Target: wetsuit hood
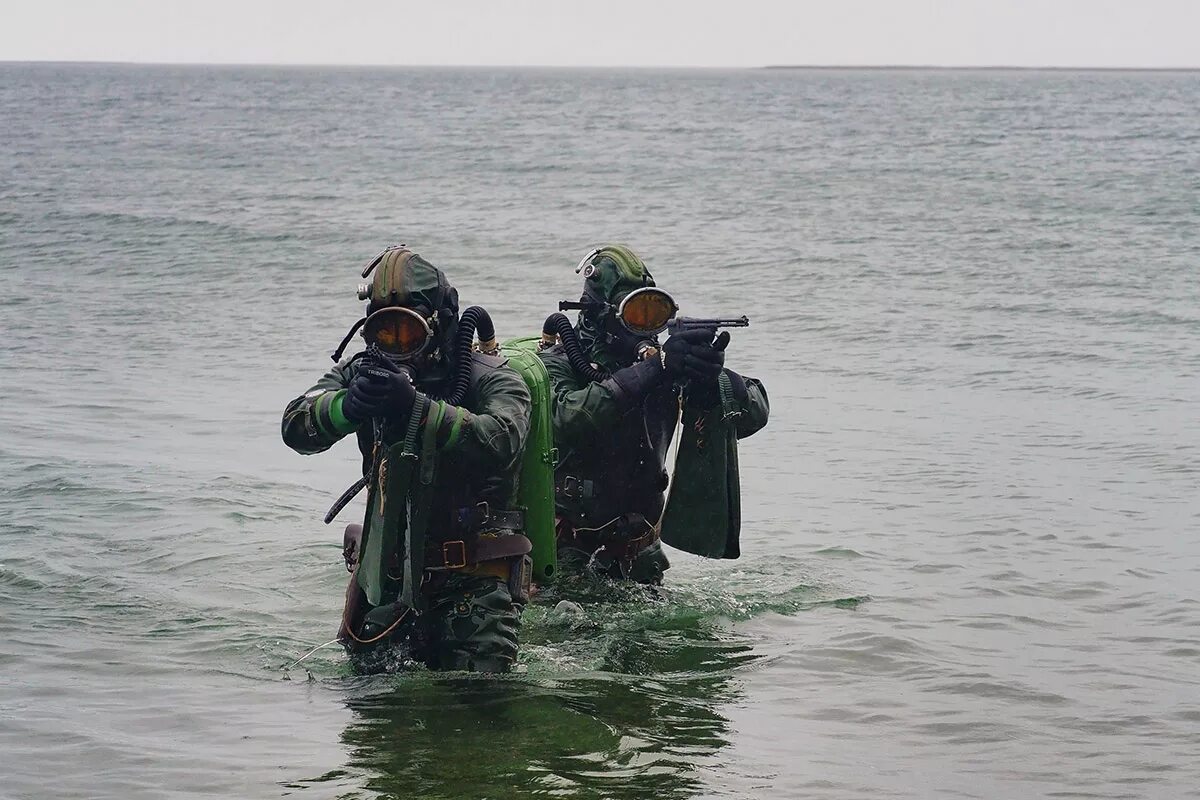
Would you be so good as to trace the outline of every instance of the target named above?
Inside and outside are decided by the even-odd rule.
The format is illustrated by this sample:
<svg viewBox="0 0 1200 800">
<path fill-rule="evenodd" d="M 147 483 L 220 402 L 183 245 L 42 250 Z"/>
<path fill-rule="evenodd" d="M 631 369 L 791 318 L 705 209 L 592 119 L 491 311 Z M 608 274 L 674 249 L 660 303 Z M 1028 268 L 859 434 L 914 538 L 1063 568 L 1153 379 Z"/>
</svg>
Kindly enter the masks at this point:
<svg viewBox="0 0 1200 800">
<path fill-rule="evenodd" d="M 627 294 L 636 289 L 656 286 L 655 282 L 645 263 L 626 245 L 610 244 L 593 251 L 581 266 L 585 279 L 581 300 L 596 305 L 580 312 L 576 327 L 582 345 L 592 361 L 608 370 L 633 360 L 633 344 L 644 337 L 635 337 L 624 330 L 615 319 L 616 308 Z"/>
<path fill-rule="evenodd" d="M 402 245 L 388 248 L 375 261 L 369 273 L 371 281 L 360 289 L 360 299 L 367 300 L 366 315 L 387 307 L 404 307 L 417 312 L 429 321 L 433 331 L 434 345 L 427 363 L 419 372 L 419 382 L 441 382 L 451 371 L 455 356 L 453 344 L 458 326 L 459 302 L 457 290 L 452 286 L 444 272 L 418 254 Z"/>
</svg>

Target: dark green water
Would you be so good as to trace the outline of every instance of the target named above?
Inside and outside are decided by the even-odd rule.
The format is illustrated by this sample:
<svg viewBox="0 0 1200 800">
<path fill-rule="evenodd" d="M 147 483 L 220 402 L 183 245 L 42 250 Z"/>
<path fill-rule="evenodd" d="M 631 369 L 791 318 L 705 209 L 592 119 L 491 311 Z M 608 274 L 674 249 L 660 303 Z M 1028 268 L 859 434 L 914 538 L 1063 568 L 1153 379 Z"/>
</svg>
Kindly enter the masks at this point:
<svg viewBox="0 0 1200 800">
<path fill-rule="evenodd" d="M 1200 414 L 1200 77 L 1193 73 L 241 69 L 0 64 L 0 797 L 833 798 L 1188 797 L 1200 783 L 1200 592 Z M 768 384 L 772 424 L 743 446 L 744 558 L 723 564 L 676 554 L 661 597 L 596 587 L 566 591 L 584 610 L 559 612 L 551 595 L 527 610 L 521 670 L 502 679 L 411 672 L 356 678 L 333 647 L 285 673 L 279 668 L 334 635 L 344 582 L 339 533 L 319 518 L 358 469 L 353 444 L 302 459 L 278 441 L 282 405 L 311 384 L 356 313 L 357 269 L 385 244 L 404 240 L 447 270 L 467 303 L 485 303 L 505 336 L 532 333 L 557 301 L 579 291 L 571 267 L 594 242 L 630 242 L 689 314 L 749 313 L 753 326 L 734 335 L 729 363 Z"/>
</svg>

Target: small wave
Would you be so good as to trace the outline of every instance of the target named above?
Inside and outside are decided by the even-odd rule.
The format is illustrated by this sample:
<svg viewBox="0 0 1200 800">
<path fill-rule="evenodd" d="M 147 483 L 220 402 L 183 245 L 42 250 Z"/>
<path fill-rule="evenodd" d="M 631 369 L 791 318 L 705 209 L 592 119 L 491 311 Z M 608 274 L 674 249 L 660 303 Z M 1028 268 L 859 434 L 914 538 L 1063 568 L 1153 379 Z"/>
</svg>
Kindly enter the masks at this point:
<svg viewBox="0 0 1200 800">
<path fill-rule="evenodd" d="M 852 549 L 840 547 L 827 547 L 814 551 L 814 554 L 831 558 L 857 559 L 866 557 L 860 553 Z"/>
</svg>

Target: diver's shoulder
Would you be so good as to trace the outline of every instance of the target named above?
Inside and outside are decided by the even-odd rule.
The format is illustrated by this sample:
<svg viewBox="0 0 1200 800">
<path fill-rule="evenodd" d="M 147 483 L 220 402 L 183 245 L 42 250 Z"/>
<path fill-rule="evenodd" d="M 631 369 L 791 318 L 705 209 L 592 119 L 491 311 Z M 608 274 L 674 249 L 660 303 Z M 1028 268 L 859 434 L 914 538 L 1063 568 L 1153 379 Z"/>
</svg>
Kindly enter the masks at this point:
<svg viewBox="0 0 1200 800">
<path fill-rule="evenodd" d="M 473 357 L 472 384 L 476 397 L 499 397 L 503 396 L 528 399 L 530 395 L 525 378 L 510 365 L 507 358 L 476 353 Z"/>
<path fill-rule="evenodd" d="M 473 371 L 484 372 L 484 373 L 503 368 L 508 365 L 508 358 L 500 355 L 491 355 L 476 351 L 472 353 Z"/>
<path fill-rule="evenodd" d="M 545 364 L 561 364 L 570 367 L 570 361 L 562 344 L 556 344 L 548 348 L 537 351 L 539 357 Z"/>
<path fill-rule="evenodd" d="M 518 372 L 510 366 L 508 358 L 500 355 L 492 355 L 476 352 L 472 356 L 472 373 L 471 382 L 475 387 L 490 386 L 496 387 L 509 383 L 524 385 L 524 381 Z"/>
</svg>

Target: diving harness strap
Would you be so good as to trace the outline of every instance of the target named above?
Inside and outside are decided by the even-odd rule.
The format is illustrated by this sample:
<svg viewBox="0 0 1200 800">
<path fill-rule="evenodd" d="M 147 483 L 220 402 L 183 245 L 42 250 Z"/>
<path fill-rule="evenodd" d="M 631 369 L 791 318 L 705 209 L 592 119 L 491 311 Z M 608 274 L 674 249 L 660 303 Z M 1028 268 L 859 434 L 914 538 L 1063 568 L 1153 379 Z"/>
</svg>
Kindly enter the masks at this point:
<svg viewBox="0 0 1200 800">
<path fill-rule="evenodd" d="M 370 477 L 365 475 L 344 491 L 330 508 L 324 517 L 324 524 L 330 524 L 346 505 L 364 488 L 370 483 Z"/>
<path fill-rule="evenodd" d="M 402 531 L 408 546 L 414 535 L 423 542 L 424 528 L 428 515 L 428 492 L 421 492 L 414 478 L 419 457 L 417 444 L 422 422 L 431 405 L 429 398 L 419 392 L 416 401 L 410 411 L 403 440 L 388 447 L 369 476 L 368 485 L 374 484 L 368 500 L 357 579 L 371 606 L 379 606 L 383 601 L 385 585 L 389 580 L 405 580 L 403 597 L 417 596 L 412 582 L 405 579 L 411 574 L 419 581 L 422 574 L 419 565 L 410 571 L 411 548 L 401 552 L 405 568 L 400 576 L 388 574 L 398 548 L 398 536 Z M 422 548 L 416 551 L 418 560 L 424 556 Z"/>
<path fill-rule="evenodd" d="M 420 610 L 424 605 L 424 598 L 419 592 L 425 573 L 425 536 L 432 506 L 431 499 L 432 484 L 436 473 L 436 433 L 443 418 L 446 405 L 442 402 L 433 402 L 419 395 L 422 399 L 420 413 L 415 405 L 405 441 L 405 448 L 402 454 L 402 477 L 398 476 L 406 492 L 404 501 L 405 525 L 405 545 L 403 553 L 402 585 L 399 601 L 403 607 Z M 421 419 L 425 417 L 427 412 L 429 417 L 425 425 L 420 455 L 412 451 Z"/>
</svg>

